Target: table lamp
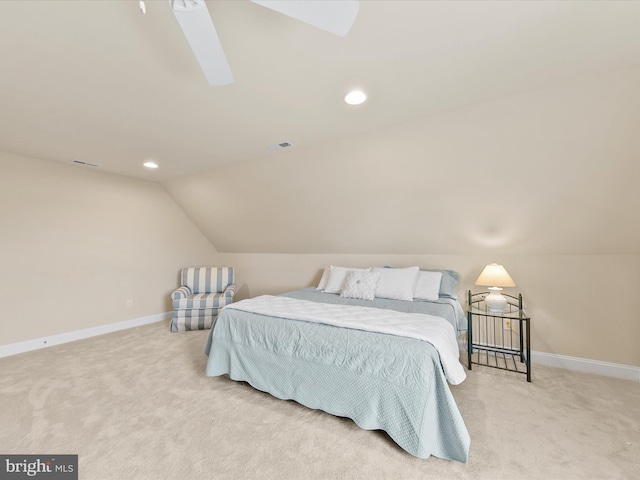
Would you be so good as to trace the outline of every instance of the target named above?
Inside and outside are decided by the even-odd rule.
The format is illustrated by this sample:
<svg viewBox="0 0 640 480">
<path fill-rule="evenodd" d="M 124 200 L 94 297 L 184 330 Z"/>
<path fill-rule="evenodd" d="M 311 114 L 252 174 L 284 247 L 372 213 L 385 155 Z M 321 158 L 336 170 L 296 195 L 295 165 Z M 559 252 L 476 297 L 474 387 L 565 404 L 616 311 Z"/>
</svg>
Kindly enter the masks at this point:
<svg viewBox="0 0 640 480">
<path fill-rule="evenodd" d="M 476 281 L 474 285 L 487 286 L 490 293 L 485 299 L 485 303 L 489 312 L 499 314 L 503 313 L 508 300 L 500 293 L 503 287 L 515 287 L 516 285 L 504 267 L 495 263 L 493 263 L 486 266 Z"/>
</svg>

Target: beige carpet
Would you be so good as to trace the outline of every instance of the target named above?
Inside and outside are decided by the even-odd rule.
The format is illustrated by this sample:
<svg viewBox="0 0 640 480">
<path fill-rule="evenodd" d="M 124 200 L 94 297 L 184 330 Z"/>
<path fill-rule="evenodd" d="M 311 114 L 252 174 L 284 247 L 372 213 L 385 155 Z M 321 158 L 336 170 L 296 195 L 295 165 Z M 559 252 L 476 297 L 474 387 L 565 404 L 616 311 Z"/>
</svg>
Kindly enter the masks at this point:
<svg viewBox="0 0 640 480">
<path fill-rule="evenodd" d="M 360 430 L 353 422 L 271 397 L 246 385 L 225 378 L 205 378 L 203 348 L 208 331 L 171 334 L 166 324 L 160 323 L 15 356 L 0 359 L 0 453 L 78 454 L 80 479 L 161 479 L 184 480 L 209 479 L 439 479 L 640 479 L 640 383 L 612 379 L 534 365 L 533 383 L 528 384 L 523 376 L 481 367 L 474 368 L 466 381 L 452 390 L 472 438 L 468 465 L 431 458 L 424 460 L 410 456 L 394 444 L 383 432 Z"/>
</svg>

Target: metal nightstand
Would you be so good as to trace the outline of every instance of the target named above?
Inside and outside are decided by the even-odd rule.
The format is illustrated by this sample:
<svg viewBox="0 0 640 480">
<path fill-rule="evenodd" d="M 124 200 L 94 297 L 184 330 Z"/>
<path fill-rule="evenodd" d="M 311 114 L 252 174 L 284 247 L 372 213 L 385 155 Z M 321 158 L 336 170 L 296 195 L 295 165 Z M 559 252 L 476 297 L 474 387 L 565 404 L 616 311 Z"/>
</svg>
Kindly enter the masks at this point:
<svg viewBox="0 0 640 480">
<path fill-rule="evenodd" d="M 522 295 L 514 296 L 503 293 L 508 302 L 503 313 L 494 313 L 489 311 L 484 300 L 490 292 L 484 292 L 473 294 L 468 290 L 467 318 L 468 322 L 468 336 L 467 345 L 469 370 L 473 369 L 472 364 L 482 365 L 509 371 L 525 374 L 528 382 L 531 382 L 530 335 L 530 317 L 526 316 L 522 307 Z"/>
</svg>

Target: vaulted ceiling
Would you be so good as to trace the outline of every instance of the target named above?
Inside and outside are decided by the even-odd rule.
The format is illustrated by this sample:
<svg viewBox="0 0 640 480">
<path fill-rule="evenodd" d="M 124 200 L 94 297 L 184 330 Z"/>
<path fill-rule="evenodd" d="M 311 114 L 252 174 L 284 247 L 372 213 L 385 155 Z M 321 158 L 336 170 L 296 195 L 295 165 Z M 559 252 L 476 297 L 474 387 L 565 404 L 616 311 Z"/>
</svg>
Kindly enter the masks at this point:
<svg viewBox="0 0 640 480">
<path fill-rule="evenodd" d="M 146 16 L 141 13 L 137 1 L 58 1 L 4 0 L 0 2 L 0 150 L 61 162 L 77 160 L 98 165 L 102 171 L 162 182 L 240 162 L 275 159 L 284 154 L 270 151 L 268 145 L 284 141 L 295 143 L 292 152 L 313 148 L 325 149 L 354 136 L 372 134 L 395 125 L 537 89 L 567 84 L 590 76 L 640 65 L 640 2 L 616 1 L 361 1 L 359 14 L 351 31 L 343 39 L 246 1 L 206 1 L 236 80 L 231 86 L 213 87 L 207 83 L 166 0 L 146 1 Z M 348 107 L 341 99 L 348 89 L 358 86 L 368 91 L 369 101 L 360 107 Z M 155 172 L 143 169 L 142 162 L 152 159 L 161 165 Z"/>
</svg>

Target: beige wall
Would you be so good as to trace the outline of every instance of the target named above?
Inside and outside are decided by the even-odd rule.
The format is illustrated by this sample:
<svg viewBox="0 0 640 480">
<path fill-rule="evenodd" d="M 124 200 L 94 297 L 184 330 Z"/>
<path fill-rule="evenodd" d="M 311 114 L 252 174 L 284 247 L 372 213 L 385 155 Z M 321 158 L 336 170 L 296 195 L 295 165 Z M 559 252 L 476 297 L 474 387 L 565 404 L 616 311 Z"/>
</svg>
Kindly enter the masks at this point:
<svg viewBox="0 0 640 480">
<path fill-rule="evenodd" d="M 348 266 L 403 265 L 455 269 L 462 274 L 461 296 L 488 262 L 503 262 L 517 283 L 533 321 L 533 350 L 640 366 L 640 316 L 634 306 L 640 286 L 640 225 L 637 221 L 640 136 L 629 127 L 640 122 L 640 67 L 594 77 L 578 83 L 531 92 L 422 119 L 334 144 L 270 155 L 258 161 L 230 166 L 158 185 L 102 173 L 90 169 L 0 154 L 0 252 L 2 305 L 0 345 L 168 311 L 168 293 L 176 286 L 179 268 L 195 263 L 236 266 L 240 298 L 301 288 L 318 281 L 321 269 L 330 263 Z M 125 308 L 128 298 L 133 299 L 133 308 Z"/>
<path fill-rule="evenodd" d="M 185 210 L 220 252 L 257 253 L 484 254 L 640 254 L 640 222 L 635 221 L 640 203 L 640 160 L 640 137 L 633 127 L 640 123 L 640 67 L 608 74 L 563 86 L 534 91 L 420 119 L 380 131 L 313 148 L 299 147 L 255 161 L 221 168 L 165 183 L 168 192 Z M 376 108 L 374 97 L 366 108 Z"/>
<path fill-rule="evenodd" d="M 636 187 L 640 174 L 640 136 L 632 127 L 640 122 L 640 67 L 612 72 L 553 87 L 527 92 L 407 122 L 391 128 L 313 148 L 301 146 L 248 163 L 233 165 L 164 183 L 167 190 L 222 253 L 223 262 L 238 267 L 239 297 L 295 289 L 317 280 L 321 268 L 330 263 L 357 266 L 394 264 L 457 269 L 463 276 L 461 292 L 470 287 L 486 263 L 503 262 L 517 282 L 533 319 L 533 348 L 538 351 L 640 366 L 640 316 L 634 299 L 640 289 L 640 189 Z M 376 109 L 375 95 L 364 108 Z"/>
<path fill-rule="evenodd" d="M 169 294 L 178 284 L 178 272 L 182 266 L 216 263 L 217 252 L 206 237 L 191 222 L 160 185 L 103 173 L 92 169 L 0 153 L 0 293 L 2 308 L 0 312 L 0 345 L 171 311 Z M 125 306 L 128 299 L 134 300 L 132 308 Z"/>
<path fill-rule="evenodd" d="M 640 314 L 636 307 L 637 293 L 640 289 L 640 256 L 636 255 L 393 255 L 281 254 L 220 254 L 220 262 L 235 267 L 238 287 L 237 299 L 264 294 L 275 294 L 317 284 L 323 268 L 330 264 L 353 267 L 418 265 L 424 268 L 444 268 L 457 270 L 463 276 L 457 293 L 464 307 L 466 291 L 470 289 L 475 293 L 484 289 L 473 285 L 485 264 L 495 261 L 503 263 L 519 287 L 504 290 L 508 293 L 523 293 L 525 309 L 532 318 L 532 349 L 537 351 L 623 364 L 640 366 L 640 350 L 637 345 L 640 337 Z"/>
</svg>

